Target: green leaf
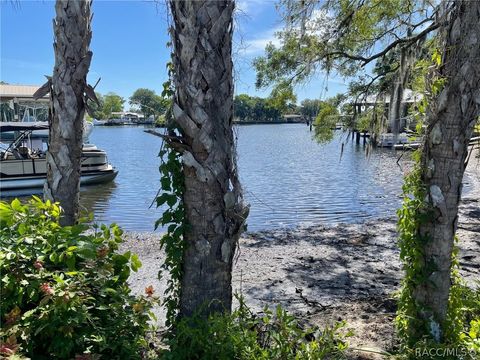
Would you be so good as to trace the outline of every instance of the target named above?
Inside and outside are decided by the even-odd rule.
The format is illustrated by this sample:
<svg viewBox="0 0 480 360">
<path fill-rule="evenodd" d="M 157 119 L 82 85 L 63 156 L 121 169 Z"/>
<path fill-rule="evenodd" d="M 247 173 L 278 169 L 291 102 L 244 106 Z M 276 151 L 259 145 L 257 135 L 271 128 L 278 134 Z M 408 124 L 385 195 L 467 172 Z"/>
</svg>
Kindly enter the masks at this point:
<svg viewBox="0 0 480 360">
<path fill-rule="evenodd" d="M 75 256 L 70 256 L 66 258 L 66 263 L 68 267 L 68 269 L 72 271 L 75 270 L 75 266 L 76 262 Z"/>
<path fill-rule="evenodd" d="M 113 228 L 113 232 L 114 236 L 119 236 L 123 235 L 123 231 L 120 227 L 116 226 L 114 227 Z"/>
<path fill-rule="evenodd" d="M 18 233 L 21 235 L 25 234 L 26 230 L 26 224 L 24 223 L 20 223 L 17 229 Z"/>
<path fill-rule="evenodd" d="M 167 200 L 167 205 L 171 207 L 172 207 L 176 204 L 177 200 L 177 197 L 174 195 L 170 196 Z"/>
<path fill-rule="evenodd" d="M 16 198 L 11 202 L 11 208 L 16 211 L 20 211 L 22 210 L 22 206 L 20 201 Z"/>
<path fill-rule="evenodd" d="M 161 181 L 161 188 L 166 191 L 170 191 L 171 189 L 171 181 L 169 177 L 162 177 L 160 183 Z"/>
<path fill-rule="evenodd" d="M 156 198 L 157 207 L 161 206 L 162 205 L 167 202 L 167 199 L 169 194 L 167 193 L 162 193 L 161 195 Z"/>
<path fill-rule="evenodd" d="M 133 271 L 135 272 L 139 271 L 138 270 L 142 265 L 141 261 L 139 259 L 137 254 L 133 254 L 131 257 L 131 266 Z"/>
<path fill-rule="evenodd" d="M 79 249 L 78 248 L 77 254 L 80 258 L 85 259 L 95 259 L 96 257 L 96 253 L 92 248 L 88 247 L 83 247 Z"/>
<path fill-rule="evenodd" d="M 112 288 L 105 288 L 103 292 L 108 295 L 115 295 L 117 294 L 117 290 L 116 290 Z"/>
</svg>

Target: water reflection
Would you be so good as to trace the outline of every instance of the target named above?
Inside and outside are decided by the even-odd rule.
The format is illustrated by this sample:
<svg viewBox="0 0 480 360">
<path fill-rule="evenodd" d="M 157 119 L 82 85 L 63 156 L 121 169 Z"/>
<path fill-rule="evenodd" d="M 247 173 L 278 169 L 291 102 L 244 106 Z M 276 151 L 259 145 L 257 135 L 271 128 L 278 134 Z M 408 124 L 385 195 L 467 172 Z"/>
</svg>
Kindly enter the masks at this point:
<svg viewBox="0 0 480 360">
<path fill-rule="evenodd" d="M 350 222 L 356 222 L 368 218 L 393 214 L 400 204 L 400 199 L 403 170 L 396 164 L 397 158 L 393 151 L 378 149 L 367 158 L 364 146 L 355 144 L 344 134 L 336 132 L 333 141 L 318 145 L 305 125 L 258 125 L 254 127 L 242 127 L 238 128 L 240 176 L 246 191 L 247 197 L 252 204 L 249 220 L 250 230 L 280 226 L 294 226 L 300 224 Z M 405 160 L 400 163 L 406 167 Z"/>
<path fill-rule="evenodd" d="M 149 231 L 153 230 L 155 221 L 160 217 L 161 212 L 151 205 L 160 187 L 159 181 L 160 177 L 158 169 L 159 163 L 158 153 L 162 142 L 160 138 L 145 133 L 143 127 L 96 127 L 90 137 L 91 142 L 107 152 L 109 161 L 120 171 L 113 183 L 87 188 L 85 192 L 81 192 L 81 203 L 87 208 L 94 212 L 96 221 L 108 223 L 114 222 L 120 225 L 126 230 Z"/>
<path fill-rule="evenodd" d="M 113 194 L 117 189 L 117 185 L 115 181 L 107 183 L 95 185 L 94 187 L 82 187 L 80 195 L 81 201 L 80 206 L 82 215 L 88 215 L 93 209 L 96 214 L 96 221 L 104 222 L 107 220 L 103 216 L 108 210 L 111 198 Z"/>
</svg>

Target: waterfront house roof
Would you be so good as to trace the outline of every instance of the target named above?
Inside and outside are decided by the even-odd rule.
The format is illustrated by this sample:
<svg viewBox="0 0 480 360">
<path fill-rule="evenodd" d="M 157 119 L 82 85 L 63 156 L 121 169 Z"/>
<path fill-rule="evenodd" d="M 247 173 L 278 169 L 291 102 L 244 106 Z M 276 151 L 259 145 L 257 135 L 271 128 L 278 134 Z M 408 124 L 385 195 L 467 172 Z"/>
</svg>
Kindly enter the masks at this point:
<svg viewBox="0 0 480 360">
<path fill-rule="evenodd" d="M 0 84 L 0 98 L 3 100 L 11 100 L 16 98 L 18 99 L 33 100 L 33 94 L 41 87 L 36 85 L 30 85 L 8 84 Z M 41 100 L 49 100 L 48 96 L 44 96 Z"/>
<path fill-rule="evenodd" d="M 390 104 L 390 96 L 386 94 L 372 94 L 363 99 L 361 97 L 358 102 L 355 103 L 355 105 L 373 105 L 377 103 L 381 103 L 385 102 L 386 104 Z M 416 103 L 420 101 L 423 97 L 423 95 L 410 89 L 404 89 L 402 103 Z"/>
<path fill-rule="evenodd" d="M 144 118 L 144 115 L 143 115 L 139 113 L 127 111 L 125 112 L 112 112 L 111 114 L 115 116 L 126 117 L 136 117 L 140 119 L 140 118 Z"/>
</svg>

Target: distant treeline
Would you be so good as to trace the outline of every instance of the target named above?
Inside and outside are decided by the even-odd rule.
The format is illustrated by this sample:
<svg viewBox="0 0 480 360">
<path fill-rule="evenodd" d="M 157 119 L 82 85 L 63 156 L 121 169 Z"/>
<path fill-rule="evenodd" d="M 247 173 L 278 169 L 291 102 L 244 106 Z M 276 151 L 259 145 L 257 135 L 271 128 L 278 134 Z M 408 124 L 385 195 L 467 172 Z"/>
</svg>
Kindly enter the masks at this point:
<svg viewBox="0 0 480 360">
<path fill-rule="evenodd" d="M 168 106 L 168 100 L 166 100 L 161 96 L 156 94 L 154 90 L 144 88 L 140 88 L 135 91 L 128 101 L 131 106 L 129 111 L 136 112 L 140 112 L 147 118 L 152 115 L 156 118 L 165 113 Z M 99 105 L 93 102 L 89 104 L 92 109 L 94 114 L 94 118 L 99 119 L 109 119 L 113 117 L 112 113 L 123 112 L 126 99 L 112 92 L 110 92 L 105 95 L 98 93 L 96 95 L 99 101 Z"/>
<path fill-rule="evenodd" d="M 301 115 L 304 121 L 314 121 L 322 112 L 321 110 L 326 107 L 331 108 L 332 101 L 329 99 L 325 101 L 317 99 L 305 99 L 297 106 L 293 101 L 287 102 L 283 102 L 271 97 L 265 98 L 243 94 L 239 94 L 234 97 L 234 114 L 235 120 L 242 122 L 255 123 L 263 123 L 284 121 L 284 115 Z M 140 88 L 135 91 L 128 101 L 131 106 L 130 111 L 142 113 L 147 118 L 153 114 L 156 118 L 162 118 L 168 107 L 168 101 L 163 98 L 150 89 Z M 99 105 L 91 103 L 90 106 L 93 110 L 96 119 L 109 119 L 113 117 L 112 113 L 116 113 L 124 111 L 124 107 L 127 100 L 112 92 L 105 94 L 96 93 L 99 100 Z"/>
<path fill-rule="evenodd" d="M 255 122 L 272 122 L 279 121 L 283 115 L 281 109 L 275 106 L 273 102 L 268 99 L 257 97 L 253 97 L 246 94 L 241 94 L 234 97 L 234 116 L 238 121 Z"/>
<path fill-rule="evenodd" d="M 241 94 L 234 97 L 234 113 L 235 119 L 241 122 L 275 122 L 284 120 L 283 115 L 301 115 L 304 121 L 313 122 L 327 110 L 329 114 L 334 112 L 332 108 L 336 109 L 343 98 L 339 96 L 329 99 L 324 100 L 314 99 L 305 99 L 298 105 L 292 102 L 286 104 L 278 101 L 272 97 L 263 98 L 252 96 L 245 94 Z"/>
</svg>

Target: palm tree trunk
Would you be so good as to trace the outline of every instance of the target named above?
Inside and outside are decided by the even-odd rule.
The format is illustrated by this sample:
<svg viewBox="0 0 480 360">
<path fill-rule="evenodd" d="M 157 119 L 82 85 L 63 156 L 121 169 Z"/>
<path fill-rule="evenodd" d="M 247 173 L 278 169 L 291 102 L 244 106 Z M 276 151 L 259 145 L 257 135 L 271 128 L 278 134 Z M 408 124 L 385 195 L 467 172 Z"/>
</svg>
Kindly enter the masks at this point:
<svg viewBox="0 0 480 360">
<path fill-rule="evenodd" d="M 70 225 L 74 224 L 78 214 L 79 200 L 79 188 L 85 102 L 86 79 L 92 56 L 89 46 L 92 34 L 90 29 L 91 19 L 91 0 L 57 0 L 55 5 L 56 15 L 54 23 L 54 31 L 55 41 L 54 45 L 55 61 L 51 93 L 52 102 L 50 122 L 49 145 L 47 156 L 47 180 L 44 190 L 45 198 L 60 202 L 64 211 L 61 221 L 61 225 Z"/>
<path fill-rule="evenodd" d="M 445 43 L 440 75 L 447 83 L 427 112 L 428 124 L 422 158 L 423 173 L 422 178 L 428 192 L 428 201 L 435 214 L 428 222 L 420 226 L 420 234 L 430 239 L 424 248 L 424 260 L 427 268 L 431 268 L 427 281 L 421 283 L 414 289 L 413 297 L 425 309 L 420 315 L 429 322 L 430 331 L 433 338 L 440 342 L 443 332 L 443 325 L 447 315 L 448 303 L 451 281 L 452 251 L 457 224 L 459 203 L 461 195 L 463 173 L 465 169 L 464 161 L 467 155 L 467 146 L 480 112 L 480 49 L 479 42 L 480 38 L 480 2 L 463 0 L 455 2 L 448 26 L 445 30 Z"/>
<path fill-rule="evenodd" d="M 232 299 L 231 274 L 233 258 L 238 240 L 249 209 L 244 205 L 241 188 L 237 175 L 234 138 L 232 129 L 233 115 L 232 38 L 233 27 L 232 20 L 234 1 L 180 1 L 170 0 L 174 23 L 173 40 L 174 50 L 173 54 L 175 95 L 173 101 L 173 115 L 183 137 L 183 159 L 185 183 L 184 203 L 187 221 L 189 228 L 184 235 L 187 247 L 185 252 L 180 294 L 180 316 L 189 316 L 203 305 L 203 315 L 213 312 L 230 311 Z"/>
</svg>

